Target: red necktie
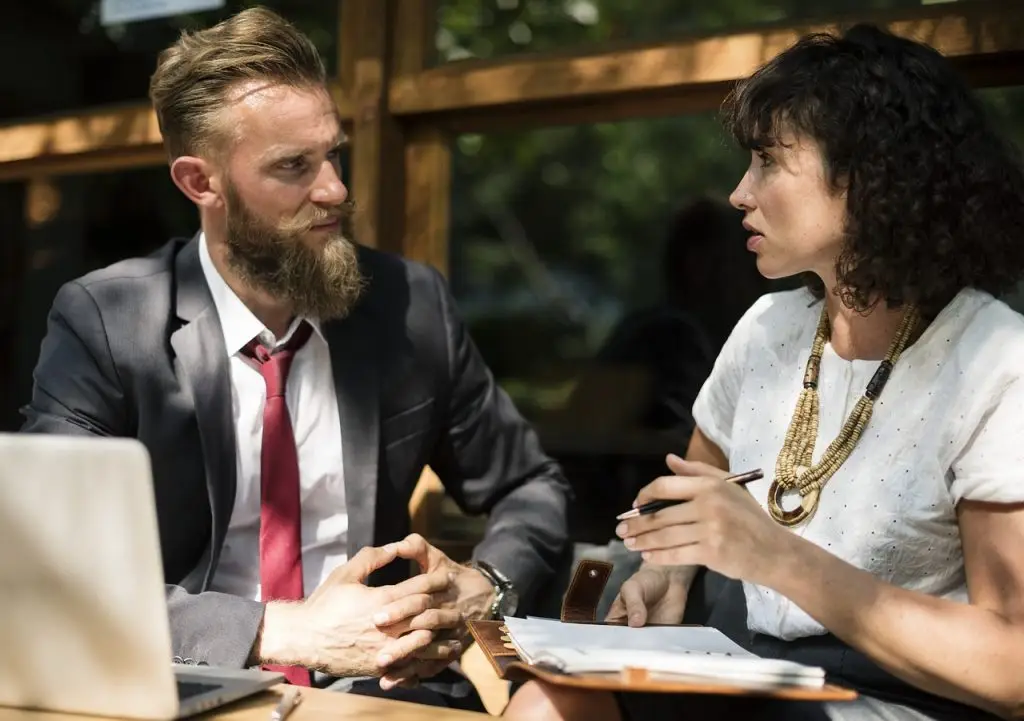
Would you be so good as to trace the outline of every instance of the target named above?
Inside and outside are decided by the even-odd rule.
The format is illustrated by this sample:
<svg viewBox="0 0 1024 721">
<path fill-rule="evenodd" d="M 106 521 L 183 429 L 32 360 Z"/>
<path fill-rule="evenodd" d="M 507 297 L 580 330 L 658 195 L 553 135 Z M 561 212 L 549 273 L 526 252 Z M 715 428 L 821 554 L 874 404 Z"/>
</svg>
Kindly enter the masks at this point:
<svg viewBox="0 0 1024 721">
<path fill-rule="evenodd" d="M 272 351 L 254 340 L 243 351 L 257 363 L 266 384 L 266 401 L 264 410 L 261 455 L 261 511 L 259 536 L 261 594 L 263 603 L 275 600 L 300 600 L 304 598 L 301 545 L 300 480 L 297 450 L 286 400 L 286 383 L 294 355 L 310 338 L 312 327 L 303 321 L 286 344 Z M 266 666 L 266 670 L 282 672 L 293 685 L 310 686 L 310 672 L 304 667 Z"/>
</svg>

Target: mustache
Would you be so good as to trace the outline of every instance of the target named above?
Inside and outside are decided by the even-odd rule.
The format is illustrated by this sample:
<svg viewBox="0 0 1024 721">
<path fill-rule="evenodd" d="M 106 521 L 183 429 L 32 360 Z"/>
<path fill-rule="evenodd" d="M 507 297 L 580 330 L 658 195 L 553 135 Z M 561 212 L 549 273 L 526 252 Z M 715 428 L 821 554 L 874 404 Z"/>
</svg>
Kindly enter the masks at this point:
<svg viewBox="0 0 1024 721">
<path fill-rule="evenodd" d="M 328 208 L 312 205 L 303 211 L 280 228 L 281 232 L 288 234 L 303 233 L 310 230 L 314 226 L 337 220 L 341 225 L 343 229 L 347 229 L 350 225 L 355 213 L 355 204 L 351 201 L 345 201 L 341 204 Z"/>
</svg>

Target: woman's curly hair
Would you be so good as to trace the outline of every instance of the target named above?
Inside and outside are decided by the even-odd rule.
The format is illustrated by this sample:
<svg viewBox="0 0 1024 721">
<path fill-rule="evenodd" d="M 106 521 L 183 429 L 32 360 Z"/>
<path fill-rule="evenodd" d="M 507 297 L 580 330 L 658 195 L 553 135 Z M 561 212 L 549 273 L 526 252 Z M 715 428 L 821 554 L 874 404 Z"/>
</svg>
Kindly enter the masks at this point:
<svg viewBox="0 0 1024 721">
<path fill-rule="evenodd" d="M 823 152 L 827 180 L 834 188 L 847 190 L 847 215 L 843 248 L 837 260 L 838 293 L 847 306 L 865 312 L 881 300 L 893 307 L 915 302 L 926 317 L 932 317 L 966 286 L 999 295 L 1024 278 L 1024 176 L 1016 148 L 995 133 L 981 105 L 945 58 L 932 48 L 861 23 L 839 36 L 820 34 L 806 36 L 735 87 L 723 106 L 726 128 L 741 146 L 753 151 L 777 145 L 786 131 L 816 140 Z M 819 298 L 825 290 L 816 276 L 808 284 Z"/>
</svg>

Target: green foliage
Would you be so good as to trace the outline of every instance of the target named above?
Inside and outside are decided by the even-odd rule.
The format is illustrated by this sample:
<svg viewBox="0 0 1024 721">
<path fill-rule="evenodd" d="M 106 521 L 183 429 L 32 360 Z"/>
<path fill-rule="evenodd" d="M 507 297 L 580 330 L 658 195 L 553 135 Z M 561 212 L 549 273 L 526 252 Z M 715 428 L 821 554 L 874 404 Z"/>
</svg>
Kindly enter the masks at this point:
<svg viewBox="0 0 1024 721">
<path fill-rule="evenodd" d="M 625 40 L 660 40 L 673 35 L 709 33 L 745 26 L 812 19 L 854 17 L 876 10 L 920 7 L 920 0 L 716 0 L 712 3 L 701 0 L 525 0 L 444 0 L 439 13 L 438 49 L 445 60 L 456 60 L 471 57 L 486 58 L 515 53 L 557 50 L 565 45 Z"/>
</svg>

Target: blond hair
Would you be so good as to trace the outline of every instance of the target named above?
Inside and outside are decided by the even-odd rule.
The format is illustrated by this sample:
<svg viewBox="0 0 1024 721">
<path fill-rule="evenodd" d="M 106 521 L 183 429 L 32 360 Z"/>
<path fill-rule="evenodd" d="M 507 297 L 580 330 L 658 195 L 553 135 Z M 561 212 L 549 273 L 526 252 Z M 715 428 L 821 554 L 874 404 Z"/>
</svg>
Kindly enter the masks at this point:
<svg viewBox="0 0 1024 721">
<path fill-rule="evenodd" d="M 175 43 L 160 54 L 156 70 L 151 77 L 149 95 L 155 109 L 165 146 L 171 159 L 215 150 L 215 141 L 221 139 L 216 116 L 227 101 L 230 90 L 239 83 L 256 80 L 301 87 L 326 87 L 326 74 L 324 65 L 313 43 L 291 24 L 275 13 L 262 7 L 253 6 L 210 28 L 195 32 L 184 32 Z"/>
</svg>

